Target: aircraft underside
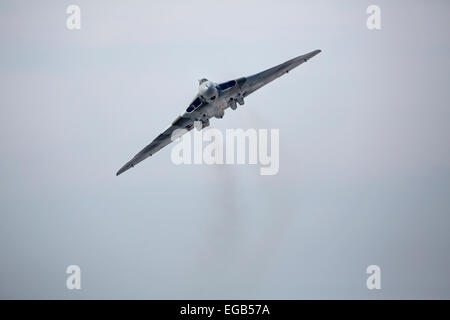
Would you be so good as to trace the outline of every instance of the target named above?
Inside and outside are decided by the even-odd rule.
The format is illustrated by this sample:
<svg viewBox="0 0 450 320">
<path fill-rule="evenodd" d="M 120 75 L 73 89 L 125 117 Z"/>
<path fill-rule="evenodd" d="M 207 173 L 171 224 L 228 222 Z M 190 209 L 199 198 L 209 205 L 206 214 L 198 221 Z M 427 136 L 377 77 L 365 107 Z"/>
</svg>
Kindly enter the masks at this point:
<svg viewBox="0 0 450 320">
<path fill-rule="evenodd" d="M 223 118 L 226 109 L 236 110 L 238 105 L 244 105 L 244 98 L 255 91 L 300 65 L 321 52 L 320 50 L 316 50 L 307 54 L 299 56 L 274 67 L 253 75 L 247 77 L 243 77 L 218 84 L 204 78 L 199 81 L 199 92 L 187 108 L 184 114 L 176 118 L 168 128 L 137 154 L 120 169 L 116 175 L 120 174 L 152 155 L 175 140 L 173 134 L 183 128 L 186 132 L 191 130 L 195 127 L 200 130 L 210 125 L 210 119 L 214 117 L 219 119 Z"/>
</svg>

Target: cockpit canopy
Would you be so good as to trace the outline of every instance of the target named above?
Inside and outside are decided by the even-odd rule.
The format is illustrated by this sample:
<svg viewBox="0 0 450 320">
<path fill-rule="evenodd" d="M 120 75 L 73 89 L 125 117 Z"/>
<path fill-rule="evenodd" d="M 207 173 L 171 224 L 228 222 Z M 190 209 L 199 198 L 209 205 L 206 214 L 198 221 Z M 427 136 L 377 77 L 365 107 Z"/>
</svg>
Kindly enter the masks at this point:
<svg viewBox="0 0 450 320">
<path fill-rule="evenodd" d="M 189 106 L 186 110 L 186 112 L 190 113 L 191 112 L 198 108 L 200 105 L 201 107 L 202 102 L 200 98 L 201 97 L 196 97 Z"/>
<path fill-rule="evenodd" d="M 223 91 L 233 87 L 236 85 L 236 81 L 234 80 L 229 81 L 224 83 L 219 84 L 218 87 L 219 89 Z"/>
<path fill-rule="evenodd" d="M 197 96 L 188 107 L 186 110 L 187 114 L 192 112 L 203 104 L 203 102 L 199 96 Z M 227 82 L 217 85 L 217 87 L 222 91 L 224 91 L 233 87 L 236 85 L 236 80 L 232 80 Z M 205 78 L 203 78 L 199 80 L 199 86 L 203 83 L 209 81 Z M 209 99 L 213 100 L 215 99 L 215 95 Z"/>
</svg>

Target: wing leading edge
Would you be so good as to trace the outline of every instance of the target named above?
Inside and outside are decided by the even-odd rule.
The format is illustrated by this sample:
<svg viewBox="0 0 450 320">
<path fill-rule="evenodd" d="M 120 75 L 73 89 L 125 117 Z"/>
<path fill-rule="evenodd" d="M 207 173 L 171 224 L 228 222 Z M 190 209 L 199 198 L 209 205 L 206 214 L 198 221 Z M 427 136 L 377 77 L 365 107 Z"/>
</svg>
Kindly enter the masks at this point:
<svg viewBox="0 0 450 320">
<path fill-rule="evenodd" d="M 245 97 L 267 84 L 272 81 L 280 77 L 313 57 L 321 52 L 321 50 L 316 50 L 311 52 L 304 55 L 299 56 L 274 67 L 253 75 L 246 77 L 246 80 L 242 88 L 242 93 L 243 97 Z"/>
<path fill-rule="evenodd" d="M 154 154 L 169 144 L 176 139 L 175 136 L 173 140 L 172 135 L 176 129 L 185 129 L 184 133 L 190 131 L 193 127 L 193 121 L 191 118 L 183 116 L 179 116 L 166 130 L 157 137 L 148 145 L 144 148 L 122 167 L 119 170 L 116 174 L 117 176 L 131 168 L 135 165 L 144 160 L 150 156 Z M 176 136 L 180 136 L 178 133 Z"/>
</svg>

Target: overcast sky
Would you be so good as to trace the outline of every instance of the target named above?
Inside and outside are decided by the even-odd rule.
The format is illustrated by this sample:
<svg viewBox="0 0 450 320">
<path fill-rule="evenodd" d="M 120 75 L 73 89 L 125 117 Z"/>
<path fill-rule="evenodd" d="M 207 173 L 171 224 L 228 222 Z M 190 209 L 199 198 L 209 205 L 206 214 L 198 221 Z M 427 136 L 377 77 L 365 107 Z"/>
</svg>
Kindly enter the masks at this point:
<svg viewBox="0 0 450 320">
<path fill-rule="evenodd" d="M 217 298 L 293 299 L 308 298 L 450 298 L 450 125 L 449 1 L 130 1 L 1 1 L 0 8 L 0 298 L 125 298 L 176 299 Z M 280 169 L 277 176 L 260 176 L 258 165 L 175 165 L 170 161 L 171 145 L 117 178 L 114 173 L 184 111 L 198 90 L 198 78 L 220 82 L 252 74 L 318 48 L 323 53 L 248 97 L 244 106 L 234 111 L 228 109 L 223 120 L 211 119 L 211 126 L 223 130 L 230 128 L 280 129 Z M 82 269 L 82 290 L 66 290 L 66 268 L 73 263 Z M 381 267 L 382 290 L 366 289 L 366 267 L 375 263 Z M 66 7 L 72 3 L 81 7 L 81 30 L 69 31 L 66 27 Z M 381 7 L 381 30 L 368 30 L 366 9 L 372 3 Z"/>
</svg>

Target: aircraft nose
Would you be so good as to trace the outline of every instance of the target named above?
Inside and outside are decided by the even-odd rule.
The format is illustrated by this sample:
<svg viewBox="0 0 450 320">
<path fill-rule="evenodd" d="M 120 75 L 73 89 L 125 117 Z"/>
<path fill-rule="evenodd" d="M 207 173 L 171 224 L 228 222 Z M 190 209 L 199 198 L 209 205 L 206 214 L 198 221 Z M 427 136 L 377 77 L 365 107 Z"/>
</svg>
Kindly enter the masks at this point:
<svg viewBox="0 0 450 320">
<path fill-rule="evenodd" d="M 201 87 L 200 91 L 204 93 L 206 93 L 210 91 L 211 89 L 211 85 L 210 83 L 206 83 Z"/>
<path fill-rule="evenodd" d="M 207 83 L 205 83 L 200 87 L 199 94 L 204 97 L 208 99 L 216 96 L 216 89 L 213 83 L 209 82 Z"/>
</svg>

